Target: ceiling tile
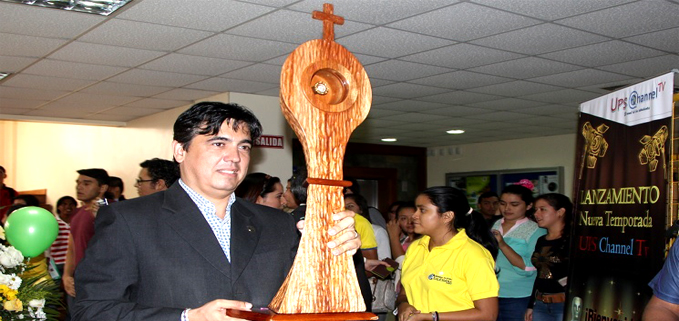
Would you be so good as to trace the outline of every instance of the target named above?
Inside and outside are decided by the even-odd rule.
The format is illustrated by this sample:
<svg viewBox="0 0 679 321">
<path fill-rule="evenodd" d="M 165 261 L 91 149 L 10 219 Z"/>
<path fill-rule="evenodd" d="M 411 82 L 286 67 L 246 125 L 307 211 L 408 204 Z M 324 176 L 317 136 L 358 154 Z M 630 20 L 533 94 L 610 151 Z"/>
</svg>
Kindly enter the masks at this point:
<svg viewBox="0 0 679 321">
<path fill-rule="evenodd" d="M 146 69 L 160 71 L 199 75 L 210 76 L 215 76 L 252 64 L 248 62 L 197 56 L 172 53 L 138 67 L 141 69 Z"/>
<path fill-rule="evenodd" d="M 247 3 L 252 3 L 275 7 L 284 7 L 289 5 L 292 3 L 298 2 L 300 0 L 238 0 L 236 1 Z"/>
<path fill-rule="evenodd" d="M 211 36 L 213 33 L 209 32 L 161 25 L 127 20 L 114 19 L 108 21 L 97 28 L 90 31 L 78 39 L 79 41 L 101 44 L 160 51 L 173 51 Z"/>
<path fill-rule="evenodd" d="M 47 59 L 44 59 L 40 61 L 24 70 L 26 74 L 50 76 L 58 76 L 66 78 L 90 80 L 102 80 L 127 70 L 127 68 L 70 62 Z"/>
<path fill-rule="evenodd" d="M 473 41 L 474 44 L 526 54 L 535 55 L 576 47 L 608 40 L 608 38 L 590 33 L 566 27 L 553 24 L 543 24 L 513 31 Z"/>
<path fill-rule="evenodd" d="M 657 49 L 666 51 L 669 53 L 675 53 L 679 52 L 679 32 L 679 28 L 673 28 L 669 29 L 626 38 L 623 40 Z"/>
<path fill-rule="evenodd" d="M 379 87 L 384 86 L 395 83 L 394 81 L 386 80 L 373 77 L 372 78 L 369 74 L 369 79 L 371 86 L 373 89 Z"/>
<path fill-rule="evenodd" d="M 135 119 L 139 117 L 138 116 L 130 115 L 115 115 L 100 113 L 95 113 L 97 114 L 87 115 L 88 120 L 89 119 L 101 121 L 127 122 Z"/>
<path fill-rule="evenodd" d="M 178 100 L 159 99 L 153 98 L 145 98 L 147 99 L 142 99 L 123 105 L 126 107 L 144 108 L 163 109 L 170 109 L 192 104 L 192 101 Z"/>
<path fill-rule="evenodd" d="M 176 100 L 183 100 L 194 101 L 202 99 L 216 95 L 220 93 L 216 91 L 209 91 L 193 89 L 183 88 L 177 88 L 155 95 L 154 98 Z"/>
<path fill-rule="evenodd" d="M 0 109 L 0 114 L 7 113 L 12 113 L 10 109 L 17 109 L 15 110 L 24 109 L 33 109 L 39 106 L 48 102 L 47 100 L 18 99 L 15 99 L 3 97 L 1 100 Z"/>
<path fill-rule="evenodd" d="M 472 71 L 487 74 L 520 79 L 530 78 L 549 75 L 582 69 L 583 67 L 535 57 L 527 57 L 518 59 L 469 69 Z"/>
<path fill-rule="evenodd" d="M 527 115 L 512 112 L 502 111 L 492 113 L 479 115 L 470 115 L 465 117 L 475 119 L 480 119 L 486 121 L 510 121 L 521 118 L 525 118 Z"/>
<path fill-rule="evenodd" d="M 376 63 L 365 67 L 366 71 L 370 77 L 374 77 L 384 79 L 396 81 L 405 81 L 443 73 L 450 71 L 451 69 L 397 60 L 388 60 L 382 62 Z"/>
<path fill-rule="evenodd" d="M 280 93 L 280 89 L 277 85 L 276 87 L 269 89 L 254 91 L 253 94 L 262 95 L 264 96 L 279 97 Z"/>
<path fill-rule="evenodd" d="M 373 107 L 378 108 L 384 110 L 389 110 L 403 112 L 422 112 L 428 110 L 434 109 L 438 109 L 446 107 L 448 105 L 437 103 L 426 102 L 411 100 L 398 100 L 400 101 L 391 102 L 375 106 Z"/>
<path fill-rule="evenodd" d="M 52 100 L 69 93 L 68 91 L 52 90 L 43 89 L 35 88 L 23 88 L 2 86 L 0 89 L 0 97 L 3 100 L 0 100 L 0 104 L 4 105 L 4 99 L 7 98 L 17 99 L 38 100 Z"/>
<path fill-rule="evenodd" d="M 158 71 L 135 69 L 130 70 L 110 78 L 107 81 L 123 83 L 144 85 L 149 84 L 153 84 L 157 86 L 164 86 L 171 87 L 175 86 L 180 87 L 192 83 L 206 79 L 206 76 L 191 75 Z"/>
<path fill-rule="evenodd" d="M 444 38 L 462 42 L 480 38 L 541 23 L 540 21 L 526 17 L 466 2 L 458 4 L 422 14 L 386 25 L 393 28 Z M 492 20 L 487 18 L 492 16 Z"/>
<path fill-rule="evenodd" d="M 248 22 L 229 30 L 226 33 L 235 35 L 300 44 L 311 40 L 323 38 L 323 22 L 312 18 L 311 12 L 302 12 L 286 10 L 278 10 L 259 19 Z M 347 21 L 342 25 L 335 25 L 334 31 L 336 39 L 351 34 L 374 27 L 375 26 L 352 21 Z M 280 21 L 285 21 L 285 28 L 280 28 Z M 322 7 L 317 8 L 322 11 Z"/>
<path fill-rule="evenodd" d="M 388 116 L 395 115 L 403 113 L 403 111 L 401 111 L 394 109 L 388 108 L 390 109 L 384 109 L 373 106 L 370 110 L 369 115 L 368 113 L 368 118 L 378 118 Z"/>
<path fill-rule="evenodd" d="M 559 104 L 570 103 L 574 102 L 579 103 L 591 100 L 600 96 L 599 94 L 580 90 L 570 89 L 564 89 L 564 90 L 528 95 L 521 97 L 524 99 L 538 101 L 542 102 Z"/>
<path fill-rule="evenodd" d="M 486 101 L 495 100 L 505 98 L 500 96 L 475 93 L 463 91 L 455 91 L 451 92 L 427 96 L 422 97 L 416 99 L 418 100 L 448 104 L 462 105 L 465 104 Z"/>
<path fill-rule="evenodd" d="M 556 21 L 557 23 L 576 28 L 611 37 L 619 38 L 637 35 L 649 32 L 678 27 L 679 25 L 679 4 L 666 1 L 638 1 L 632 3 L 589 13 L 583 14 L 578 16 Z"/>
<path fill-rule="evenodd" d="M 37 59 L 33 58 L 13 56 L 0 56 L 0 71 L 5 72 L 11 73 L 15 73 L 25 68 L 31 64 L 37 61 Z"/>
<path fill-rule="evenodd" d="M 165 52 L 120 47 L 79 42 L 73 42 L 61 48 L 47 57 L 52 59 L 57 60 L 103 65 L 127 67 L 133 67 L 166 54 Z"/>
<path fill-rule="evenodd" d="M 518 109 L 537 106 L 544 105 L 544 103 L 532 101 L 516 98 L 506 98 L 502 99 L 469 104 L 469 106 L 474 107 L 478 107 L 486 109 L 495 110 L 512 110 L 514 111 Z"/>
<path fill-rule="evenodd" d="M 59 47 L 67 43 L 67 40 L 63 39 L 55 39 L 39 37 L 12 34 L 0 32 L 0 43 L 7 44 L 16 44 L 14 45 L 6 45 L 2 47 L 2 56 L 36 57 L 41 57 L 53 51 Z M 4 29 L 0 29 L 0 30 L 4 31 Z"/>
<path fill-rule="evenodd" d="M 663 55 L 664 52 L 640 46 L 631 45 L 624 42 L 615 40 L 606 42 L 583 46 L 581 47 L 554 52 L 543 55 L 541 57 L 589 67 L 595 67 L 617 63 L 621 62 L 646 58 Z M 676 36 L 679 38 L 679 31 Z"/>
<path fill-rule="evenodd" d="M 114 106 L 118 106 L 126 104 L 139 99 L 139 97 L 120 96 L 112 95 L 95 94 L 87 93 L 74 93 L 59 99 L 58 102 L 60 104 L 69 104 L 77 108 L 85 108 L 84 105 L 90 105 L 94 106 L 99 105 Z"/>
<path fill-rule="evenodd" d="M 511 81 L 511 79 L 500 77 L 480 74 L 468 71 L 456 71 L 447 73 L 423 78 L 410 81 L 412 83 L 436 87 L 440 87 L 450 89 L 466 89 L 495 84 Z"/>
<path fill-rule="evenodd" d="M 11 87 L 16 87 L 31 88 L 35 86 L 46 89 L 64 91 L 74 91 L 92 84 L 93 81 L 73 79 L 49 77 L 24 74 L 17 74 L 6 81 L 2 84 Z"/>
<path fill-rule="evenodd" d="M 133 84 L 119 83 L 106 81 L 104 82 L 100 82 L 82 90 L 79 92 L 94 94 L 116 95 L 120 95 L 142 97 L 149 97 L 169 90 L 172 88 L 170 87 L 150 86 L 137 84 Z"/>
<path fill-rule="evenodd" d="M 373 89 L 372 104 L 375 105 L 383 104 L 400 100 L 402 100 L 399 98 L 384 96 L 376 95 L 376 94 Z"/>
<path fill-rule="evenodd" d="M 144 108 L 136 107 L 115 107 L 101 112 L 101 114 L 106 115 L 114 115 L 133 116 L 140 117 L 158 113 L 164 111 L 163 109 Z"/>
<path fill-rule="evenodd" d="M 553 104 L 554 105 L 544 105 L 535 107 L 519 108 L 512 111 L 517 113 L 521 113 L 529 115 L 536 115 L 551 116 L 556 114 L 560 114 L 574 112 L 572 113 L 578 112 L 577 107 L 573 107 L 569 106 Z"/>
<path fill-rule="evenodd" d="M 253 93 L 259 91 L 270 89 L 277 86 L 273 84 L 257 82 L 215 77 L 194 83 L 186 86 L 186 88 L 222 92 L 230 92 Z"/>
<path fill-rule="evenodd" d="M 387 135 L 397 137 L 399 146 L 443 146 L 576 133 L 578 104 L 609 93 L 604 87 L 634 84 L 679 67 L 679 23 L 675 10 L 678 0 L 656 1 L 606 0 L 588 1 L 528 0 L 336 0 L 335 13 L 345 18 L 345 25 L 335 27 L 337 39 L 365 65 L 373 90 L 372 111 L 350 140 L 384 144 L 378 139 Z M 0 41 L 11 44 L 4 47 L 0 56 L 0 70 L 15 73 L 0 83 L 0 114 L 9 119 L 27 119 L 26 115 L 46 118 L 77 119 L 115 126 L 158 110 L 183 106 L 221 93 L 239 92 L 278 97 L 280 68 L 297 44 L 321 37 L 322 23 L 310 17 L 312 11 L 321 9 L 325 0 L 248 0 L 234 1 L 135 0 L 116 14 L 105 17 L 0 2 L 0 12 L 10 14 L 0 19 Z M 446 135 L 445 129 L 465 128 L 465 135 Z"/>
<path fill-rule="evenodd" d="M 4 32 L 23 35 L 57 38 L 70 38 L 78 35 L 93 27 L 107 18 L 98 15 L 78 13 L 39 7 L 0 2 L 0 12 L 2 12 L 2 18 L 0 21 L 0 29 Z"/>
<path fill-rule="evenodd" d="M 624 80 L 630 78 L 630 77 L 618 74 L 602 71 L 590 69 L 583 69 L 554 75 L 538 77 L 529 79 L 531 81 L 565 87 L 575 87 L 591 85 L 598 83 Z"/>
<path fill-rule="evenodd" d="M 473 128 L 469 128 L 470 131 L 477 130 L 483 131 L 494 130 L 503 130 L 513 128 L 517 126 L 514 124 L 505 122 L 501 122 L 502 119 L 499 120 L 495 119 L 483 119 L 484 121 L 483 123 L 475 124 Z M 513 119 L 521 118 L 522 117 L 514 116 Z"/>
<path fill-rule="evenodd" d="M 276 84 L 276 85 L 280 83 L 280 79 L 281 71 L 282 67 L 280 66 L 265 64 L 254 64 L 237 70 L 226 73 L 219 77 L 225 78 L 245 80 L 269 83 Z"/>
<path fill-rule="evenodd" d="M 4 115 L 17 116 L 23 115 L 33 110 L 31 109 L 12 108 L 6 107 L 0 107 L 0 115 Z M 5 118 L 10 120 L 14 118 L 12 118 Z M 4 101 L 3 104 L 4 106 Z"/>
<path fill-rule="evenodd" d="M 508 82 L 486 86 L 467 89 L 472 92 L 474 92 L 498 95 L 509 97 L 519 97 L 530 94 L 560 90 L 564 88 L 555 86 L 519 80 L 516 81 Z"/>
<path fill-rule="evenodd" d="M 605 66 L 599 69 L 643 78 L 649 78 L 666 73 L 679 66 L 679 55 L 674 54 L 638 60 Z"/>
<path fill-rule="evenodd" d="M 479 115 L 491 113 L 493 111 L 475 107 L 459 106 L 449 106 L 443 108 L 424 111 L 426 112 L 424 113 L 444 116 L 455 117 L 459 117 L 471 115 Z"/>
<path fill-rule="evenodd" d="M 335 1 L 334 9 L 334 13 L 347 19 L 360 22 L 380 25 L 446 6 L 458 1 L 456 0 L 437 0 L 419 1 L 397 0 L 346 1 Z M 328 0 L 304 0 L 288 7 L 292 9 L 305 12 L 322 11 L 323 5 Z M 387 12 L 390 14 L 377 14 L 382 12 Z"/>
<path fill-rule="evenodd" d="M 418 62 L 445 67 L 463 69 L 490 64 L 522 57 L 524 55 L 464 43 L 460 43 L 407 56 L 399 58 L 403 60 Z"/>
<path fill-rule="evenodd" d="M 540 5 L 536 5 L 535 0 L 471 0 L 473 2 L 539 19 L 550 20 L 560 19 L 585 13 L 634 1 L 635 0 L 608 0 L 586 1 L 541 0 Z"/>
<path fill-rule="evenodd" d="M 233 1 L 196 1 L 188 5 L 182 0 L 146 0 L 135 3 L 135 10 L 126 10 L 120 13 L 117 18 L 193 29 L 220 32 L 270 12 L 275 9 L 269 7 Z"/>
<path fill-rule="evenodd" d="M 88 114 L 100 112 L 115 107 L 115 106 L 105 101 L 101 100 L 97 102 L 89 104 L 85 103 L 81 105 L 74 104 L 73 102 L 65 102 L 60 101 L 47 104 L 43 106 L 39 109 L 31 112 L 30 114 L 46 116 L 51 114 L 52 116 L 69 118 L 75 116 L 82 118 Z"/>
<path fill-rule="evenodd" d="M 397 83 L 379 87 L 373 89 L 373 94 L 390 96 L 398 98 L 407 99 L 432 95 L 438 94 L 450 91 L 445 89 L 425 86 L 415 84 L 401 83 Z"/>
<path fill-rule="evenodd" d="M 218 58 L 249 61 L 257 62 L 267 60 L 284 54 L 288 54 L 295 49 L 296 45 L 274 41 L 248 38 L 232 35 L 220 34 L 179 50 L 179 53 Z"/>
<path fill-rule="evenodd" d="M 379 27 L 341 38 L 336 41 L 353 52 L 391 58 L 395 58 L 445 46 L 453 44 L 452 41 L 417 34 L 383 27 Z"/>
</svg>

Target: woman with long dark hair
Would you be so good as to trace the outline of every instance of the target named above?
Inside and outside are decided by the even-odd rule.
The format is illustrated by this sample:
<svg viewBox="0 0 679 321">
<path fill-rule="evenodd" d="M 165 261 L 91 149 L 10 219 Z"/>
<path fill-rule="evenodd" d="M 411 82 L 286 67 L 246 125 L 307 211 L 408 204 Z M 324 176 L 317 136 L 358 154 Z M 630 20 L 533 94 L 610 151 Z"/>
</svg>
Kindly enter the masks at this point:
<svg viewBox="0 0 679 321">
<path fill-rule="evenodd" d="M 498 321 L 523 321 L 528 303 L 529 304 L 533 283 L 537 274 L 536 269 L 531 262 L 531 256 L 538 238 L 547 232 L 541 228 L 531 219 L 534 199 L 530 188 L 520 185 L 509 185 L 503 189 L 500 199 L 500 209 L 503 217 L 494 223 L 492 231 L 497 239 L 500 251 L 496 263 L 498 271 L 498 281 L 500 285 Z"/>
<path fill-rule="evenodd" d="M 565 288 L 567 284 L 567 280 L 569 257 L 569 246 L 570 226 L 573 208 L 573 204 L 567 196 L 555 193 L 539 195 L 535 201 L 535 218 L 539 227 L 547 229 L 548 233 L 538 239 L 531 259 L 532 263 L 537 269 L 538 273 L 534 283 L 531 298 L 525 316 L 525 321 L 559 321 L 563 320 L 565 296 Z"/>
<path fill-rule="evenodd" d="M 284 191 L 280 179 L 260 172 L 256 172 L 247 175 L 239 186 L 235 189 L 235 195 L 244 199 L 252 203 L 264 205 L 282 210 L 286 204 L 285 199 L 283 196 Z"/>
<path fill-rule="evenodd" d="M 412 243 L 406 252 L 401 279 L 402 289 L 397 300 L 399 316 L 399 321 L 445 320 L 494 321 L 497 315 L 498 284 L 494 273 L 494 257 L 497 253 L 496 240 L 491 234 L 481 214 L 472 210 L 469 205 L 465 193 L 452 187 L 441 186 L 429 188 L 419 194 L 415 201 L 417 209 L 412 218 L 415 232 L 424 235 Z"/>
</svg>

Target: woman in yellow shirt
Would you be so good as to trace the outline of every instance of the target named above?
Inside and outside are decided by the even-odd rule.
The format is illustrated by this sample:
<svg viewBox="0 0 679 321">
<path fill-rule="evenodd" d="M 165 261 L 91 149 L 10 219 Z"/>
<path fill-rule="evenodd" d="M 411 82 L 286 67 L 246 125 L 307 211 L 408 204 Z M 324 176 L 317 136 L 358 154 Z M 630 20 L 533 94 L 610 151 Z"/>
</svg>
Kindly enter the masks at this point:
<svg viewBox="0 0 679 321">
<path fill-rule="evenodd" d="M 402 289 L 397 300 L 399 321 L 446 321 L 450 320 L 481 321 L 485 320 L 494 321 L 497 315 L 498 307 L 497 299 L 499 288 L 494 269 L 494 258 L 497 254 L 497 244 L 481 214 L 472 210 L 469 205 L 465 193 L 452 187 L 442 186 L 429 188 L 418 195 L 416 202 L 417 212 L 412 216 L 415 232 L 424 236 L 413 242 L 407 250 L 402 271 Z"/>
</svg>

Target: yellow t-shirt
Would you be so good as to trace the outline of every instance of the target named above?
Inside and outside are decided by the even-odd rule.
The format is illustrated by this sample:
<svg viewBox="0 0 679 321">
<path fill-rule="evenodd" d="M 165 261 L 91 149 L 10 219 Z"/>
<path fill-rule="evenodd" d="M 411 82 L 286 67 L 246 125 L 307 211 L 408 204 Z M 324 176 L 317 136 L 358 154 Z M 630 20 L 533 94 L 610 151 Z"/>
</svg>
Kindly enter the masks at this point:
<svg viewBox="0 0 679 321">
<path fill-rule="evenodd" d="M 408 248 L 403 265 L 401 282 L 406 292 L 409 303 L 424 313 L 436 311 L 441 312 L 450 312 L 470 309 L 474 307 L 473 301 L 498 296 L 499 286 L 494 270 L 494 261 L 492 255 L 482 246 L 468 237 L 464 229 L 460 229 L 456 235 L 443 246 L 435 247 L 430 253 L 428 249 L 430 238 L 425 236 L 413 242 Z"/>
<path fill-rule="evenodd" d="M 367 219 L 357 213 L 354 217 L 356 230 L 360 237 L 362 244 L 360 248 L 363 250 L 376 249 L 377 247 L 377 243 L 371 223 Z"/>
</svg>

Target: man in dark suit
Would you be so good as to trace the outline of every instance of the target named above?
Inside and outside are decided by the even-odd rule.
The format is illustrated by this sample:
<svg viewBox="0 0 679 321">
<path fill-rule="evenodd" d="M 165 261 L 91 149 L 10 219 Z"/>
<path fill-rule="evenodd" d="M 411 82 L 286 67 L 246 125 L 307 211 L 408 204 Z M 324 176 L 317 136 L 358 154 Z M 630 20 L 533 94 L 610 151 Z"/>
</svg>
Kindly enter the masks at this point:
<svg viewBox="0 0 679 321">
<path fill-rule="evenodd" d="M 96 222 L 96 231 L 85 257 L 76 270 L 77 301 L 73 314 L 75 320 L 230 320 L 224 313 L 227 308 L 244 310 L 268 305 L 283 282 L 292 264 L 298 242 L 298 233 L 292 218 L 275 209 L 249 203 L 235 197 L 234 191 L 247 173 L 252 143 L 261 133 L 261 124 L 250 111 L 238 105 L 203 101 L 180 115 L 174 125 L 173 156 L 180 166 L 181 178 L 166 191 L 104 207 L 99 212 Z M 327 244 L 335 254 L 354 253 L 361 244 L 353 227 L 353 214 L 346 211 L 335 214 L 339 221 L 328 232 L 336 237 Z"/>
</svg>

